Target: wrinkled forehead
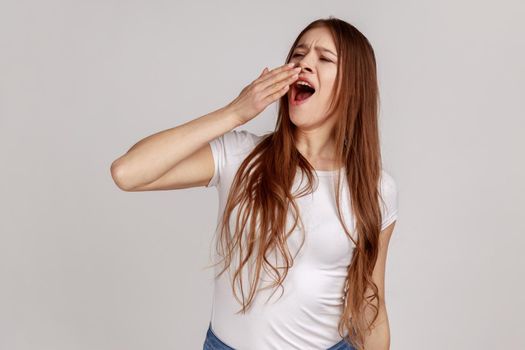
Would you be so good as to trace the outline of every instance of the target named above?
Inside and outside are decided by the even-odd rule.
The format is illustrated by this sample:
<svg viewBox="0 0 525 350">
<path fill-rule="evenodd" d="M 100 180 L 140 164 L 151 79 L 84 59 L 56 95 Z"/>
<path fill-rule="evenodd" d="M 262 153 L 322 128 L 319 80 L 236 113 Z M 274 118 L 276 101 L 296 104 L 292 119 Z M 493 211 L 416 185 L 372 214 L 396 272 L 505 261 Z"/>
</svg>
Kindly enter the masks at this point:
<svg viewBox="0 0 525 350">
<path fill-rule="evenodd" d="M 332 37 L 331 32 L 327 28 L 323 27 L 320 27 L 311 29 L 304 33 L 298 41 L 294 49 L 318 49 L 328 53 L 337 54 L 336 45 Z"/>
</svg>

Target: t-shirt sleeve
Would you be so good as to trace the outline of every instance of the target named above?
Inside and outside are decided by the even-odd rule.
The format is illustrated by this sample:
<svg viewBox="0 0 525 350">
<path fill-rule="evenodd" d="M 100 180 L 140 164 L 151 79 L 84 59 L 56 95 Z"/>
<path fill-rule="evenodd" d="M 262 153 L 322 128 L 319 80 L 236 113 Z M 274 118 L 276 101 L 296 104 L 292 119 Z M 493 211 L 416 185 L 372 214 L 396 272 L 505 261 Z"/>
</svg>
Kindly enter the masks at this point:
<svg viewBox="0 0 525 350">
<path fill-rule="evenodd" d="M 221 181 L 221 177 L 224 173 L 227 167 L 232 166 L 237 163 L 238 163 L 239 157 L 246 153 L 253 146 L 258 137 L 258 136 L 246 130 L 232 130 L 210 141 L 209 143 L 212 152 L 214 164 L 214 173 L 206 187 L 216 187 Z"/>
<path fill-rule="evenodd" d="M 383 170 L 382 174 L 380 190 L 381 194 L 380 204 L 381 208 L 382 219 L 381 230 L 383 230 L 389 225 L 397 219 L 398 213 L 398 192 L 396 183 L 394 179 L 391 175 L 384 171 Z"/>
</svg>

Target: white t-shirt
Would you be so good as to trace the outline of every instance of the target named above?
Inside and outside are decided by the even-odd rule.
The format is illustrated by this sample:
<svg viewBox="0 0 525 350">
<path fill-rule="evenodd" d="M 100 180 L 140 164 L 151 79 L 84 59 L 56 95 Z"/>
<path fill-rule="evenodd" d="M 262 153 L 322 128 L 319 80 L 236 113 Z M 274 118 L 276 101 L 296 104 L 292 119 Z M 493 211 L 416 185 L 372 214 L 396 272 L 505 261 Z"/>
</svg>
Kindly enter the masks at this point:
<svg viewBox="0 0 525 350">
<path fill-rule="evenodd" d="M 224 342 L 237 350 L 296 349 L 326 349 L 342 340 L 336 329 L 342 310 L 342 299 L 344 283 L 355 244 L 346 235 L 337 216 L 335 197 L 332 180 L 337 171 L 316 171 L 319 182 L 313 193 L 296 199 L 305 228 L 304 243 L 297 256 L 296 254 L 304 236 L 299 225 L 287 240 L 291 255 L 295 257 L 281 288 L 260 288 L 270 285 L 274 277 L 261 270 L 263 284 L 259 286 L 253 303 L 245 314 L 237 312 L 242 306 L 234 297 L 231 285 L 232 270 L 226 271 L 219 277 L 215 279 L 211 317 L 212 331 Z M 220 220 L 233 178 L 241 162 L 262 138 L 246 130 L 232 130 L 210 142 L 216 170 L 207 187 L 216 186 L 219 197 L 218 220 Z M 382 230 L 397 219 L 397 188 L 393 178 L 383 170 L 380 189 L 385 203 L 380 202 L 383 217 Z M 348 198 L 348 186 L 342 176 L 342 209 L 346 227 L 352 232 L 355 227 Z M 306 179 L 302 182 L 299 170 L 291 193 L 305 186 Z M 282 259 L 275 254 L 270 254 L 272 265 L 283 266 Z M 250 290 L 247 271 L 243 276 L 245 298 Z M 293 222 L 293 216 L 289 213 L 288 228 Z M 214 235 L 213 253 L 217 238 L 218 228 Z M 238 267 L 234 257 L 230 269 Z M 223 268 L 220 263 L 215 269 L 216 273 Z M 233 234 L 234 228 L 232 223 L 231 229 Z"/>
</svg>

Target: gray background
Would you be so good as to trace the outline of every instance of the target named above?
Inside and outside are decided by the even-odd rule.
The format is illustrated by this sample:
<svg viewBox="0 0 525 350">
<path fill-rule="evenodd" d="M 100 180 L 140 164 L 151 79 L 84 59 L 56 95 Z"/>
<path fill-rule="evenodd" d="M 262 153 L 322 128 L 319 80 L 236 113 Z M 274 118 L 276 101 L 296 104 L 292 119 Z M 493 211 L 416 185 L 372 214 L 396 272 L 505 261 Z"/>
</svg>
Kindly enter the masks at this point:
<svg viewBox="0 0 525 350">
<path fill-rule="evenodd" d="M 523 94 L 525 90 L 524 5 L 518 1 L 329 1 L 276 2 L 70 1 L 0 0 L 0 152 L 2 164 L 0 176 L 0 348 L 12 350 L 73 349 L 201 349 L 211 312 L 212 270 L 206 270 L 217 207 L 216 189 L 195 188 L 175 191 L 128 193 L 118 190 L 110 175 L 109 164 L 144 136 L 181 124 L 227 104 L 266 67 L 280 66 L 295 36 L 313 19 L 334 15 L 354 24 L 371 40 L 378 58 L 381 93 L 381 134 L 385 167 L 396 178 L 399 191 L 399 217 L 390 246 L 387 270 L 387 302 L 392 334 L 392 349 L 525 349 L 524 233 L 525 190 Z M 277 105 L 273 104 L 243 128 L 259 134 L 273 129 Z"/>
</svg>

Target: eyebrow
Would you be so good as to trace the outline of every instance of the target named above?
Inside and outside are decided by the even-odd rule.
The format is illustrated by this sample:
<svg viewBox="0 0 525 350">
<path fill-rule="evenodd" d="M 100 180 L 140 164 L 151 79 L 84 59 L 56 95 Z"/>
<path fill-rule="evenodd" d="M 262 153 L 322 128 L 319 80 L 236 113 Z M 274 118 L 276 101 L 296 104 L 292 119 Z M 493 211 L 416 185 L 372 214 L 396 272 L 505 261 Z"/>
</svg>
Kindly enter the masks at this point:
<svg viewBox="0 0 525 350">
<path fill-rule="evenodd" d="M 330 50 L 326 48 L 321 46 L 317 46 L 315 50 L 327 52 L 337 57 L 337 55 L 335 53 Z M 307 45 L 305 44 L 300 44 L 296 46 L 294 50 L 295 52 L 295 49 L 303 48 L 307 48 Z"/>
</svg>

